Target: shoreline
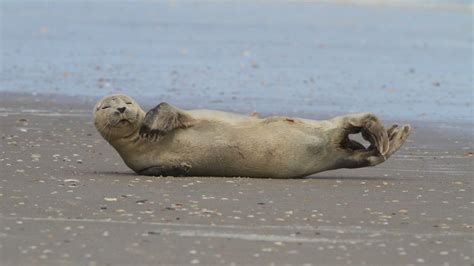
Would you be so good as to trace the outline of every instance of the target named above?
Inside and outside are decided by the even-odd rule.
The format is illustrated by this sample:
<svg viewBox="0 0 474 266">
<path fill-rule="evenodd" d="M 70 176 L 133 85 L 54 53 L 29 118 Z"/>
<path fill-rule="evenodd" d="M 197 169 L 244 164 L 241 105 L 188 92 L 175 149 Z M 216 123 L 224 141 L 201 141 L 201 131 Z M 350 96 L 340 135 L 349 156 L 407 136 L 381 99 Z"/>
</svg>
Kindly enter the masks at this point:
<svg viewBox="0 0 474 266">
<path fill-rule="evenodd" d="M 56 92 L 66 94 L 103 95 L 123 90 L 140 102 L 150 106 L 163 101 L 185 108 L 206 108 L 250 113 L 256 111 L 266 115 L 281 114 L 312 118 L 364 111 L 373 113 L 390 120 L 464 121 L 472 118 L 472 59 L 472 18 L 471 13 L 409 9 L 360 7 L 351 5 L 329 5 L 320 3 L 244 2 L 235 6 L 232 2 L 141 2 L 137 4 L 126 2 L 89 4 L 75 1 L 65 1 L 52 4 L 12 2 L 4 3 L 2 90 L 19 91 Z M 131 10 L 126 19 L 121 15 L 122 10 Z"/>
<path fill-rule="evenodd" d="M 71 115 L 71 110 L 66 110 L 72 107 L 74 112 L 78 112 L 84 116 L 91 116 L 92 109 L 96 102 L 103 97 L 99 96 L 67 95 L 59 93 L 40 93 L 18 92 L 0 91 L 0 117 L 7 115 L 12 112 L 18 111 L 18 104 L 22 107 L 28 106 L 27 110 L 34 106 L 39 106 L 39 115 L 51 112 L 59 111 L 65 114 Z M 412 123 L 421 127 L 438 128 L 449 130 L 455 133 L 461 130 L 463 134 L 471 133 L 474 137 L 474 121 L 462 119 L 439 120 L 435 117 L 426 119 L 418 119 L 410 117 L 388 117 L 374 113 L 387 123 L 394 123 L 402 121 L 404 123 Z M 331 118 L 338 115 L 342 115 L 347 113 L 319 112 L 316 107 L 315 113 L 311 114 L 291 111 L 291 110 L 269 113 L 259 112 L 260 115 L 267 116 L 277 115 L 298 117 L 310 119 L 322 120 Z M 135 97 L 145 112 L 161 102 L 152 103 L 153 100 L 145 100 L 143 105 L 143 98 Z M 198 109 L 198 107 L 187 104 L 180 105 L 179 103 L 174 103 L 170 101 L 170 103 L 184 109 Z M 224 111 L 245 114 L 245 111 L 228 109 L 215 109 Z M 53 108 L 49 112 L 48 108 Z M 203 108 L 207 110 L 212 108 Z M 25 113 L 31 112 L 27 111 Z"/>
</svg>

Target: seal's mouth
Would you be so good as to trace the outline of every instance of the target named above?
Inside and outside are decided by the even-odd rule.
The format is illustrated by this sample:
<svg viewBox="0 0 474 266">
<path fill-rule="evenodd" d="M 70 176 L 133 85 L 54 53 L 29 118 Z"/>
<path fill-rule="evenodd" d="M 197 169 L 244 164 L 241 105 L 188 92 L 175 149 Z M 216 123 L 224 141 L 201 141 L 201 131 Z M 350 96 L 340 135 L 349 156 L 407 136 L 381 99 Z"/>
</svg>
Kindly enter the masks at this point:
<svg viewBox="0 0 474 266">
<path fill-rule="evenodd" d="M 135 125 L 137 122 L 137 116 L 139 115 L 132 112 L 128 112 L 128 111 L 122 114 L 118 114 L 115 112 L 107 115 L 107 120 L 109 127 L 122 128 L 123 128 Z"/>
<path fill-rule="evenodd" d="M 122 119 L 115 120 L 114 122 L 110 123 L 111 127 L 120 127 L 124 126 L 128 124 L 131 124 L 131 121 L 130 120 L 125 118 L 120 118 Z"/>
<path fill-rule="evenodd" d="M 126 124 L 131 123 L 128 119 L 123 118 L 121 119 L 117 122 L 117 125 L 122 125 Z"/>
</svg>

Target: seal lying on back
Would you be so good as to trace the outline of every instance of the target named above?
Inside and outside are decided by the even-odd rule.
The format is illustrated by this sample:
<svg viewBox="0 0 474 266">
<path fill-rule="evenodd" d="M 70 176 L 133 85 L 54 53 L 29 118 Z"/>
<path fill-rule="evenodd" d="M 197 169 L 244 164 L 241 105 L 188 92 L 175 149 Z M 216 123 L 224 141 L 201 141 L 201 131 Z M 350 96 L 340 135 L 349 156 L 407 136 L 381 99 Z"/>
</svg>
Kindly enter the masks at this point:
<svg viewBox="0 0 474 266">
<path fill-rule="evenodd" d="M 166 103 L 161 103 L 146 113 L 140 107 L 134 100 L 125 95 L 113 95 L 104 98 L 97 103 L 93 111 L 95 126 L 100 133 L 118 152 L 127 166 L 139 174 L 157 176 L 209 176 L 291 178 L 302 177 L 327 170 L 342 168 L 357 168 L 378 165 L 390 157 L 406 140 L 410 131 L 410 126 L 393 125 L 386 131 L 375 115 L 367 113 L 350 114 L 323 121 L 284 117 L 274 117 L 262 118 L 210 110 L 182 110 Z M 349 139 L 349 134 L 361 133 L 362 137 L 371 144 L 367 149 L 357 141 Z"/>
</svg>

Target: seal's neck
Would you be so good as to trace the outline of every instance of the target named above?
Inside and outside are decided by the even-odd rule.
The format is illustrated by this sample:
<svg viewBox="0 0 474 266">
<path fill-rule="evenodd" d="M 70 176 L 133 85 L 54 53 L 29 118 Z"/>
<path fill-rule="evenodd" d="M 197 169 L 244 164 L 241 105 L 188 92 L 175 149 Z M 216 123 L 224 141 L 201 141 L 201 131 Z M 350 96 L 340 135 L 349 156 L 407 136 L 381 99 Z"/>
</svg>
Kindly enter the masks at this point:
<svg viewBox="0 0 474 266">
<path fill-rule="evenodd" d="M 140 141 L 139 130 L 138 126 L 137 128 L 132 131 L 128 134 L 119 138 L 114 138 L 110 140 L 108 140 L 109 144 L 114 147 L 117 152 L 119 153 L 122 158 L 126 157 L 126 153 L 130 148 L 130 146 L 136 145 L 136 143 Z"/>
<path fill-rule="evenodd" d="M 129 142 L 135 142 L 138 138 L 139 140 L 139 127 L 140 123 L 135 127 L 131 130 L 125 134 L 120 136 L 115 136 L 109 139 L 108 140 L 108 141 L 111 145 L 115 147 L 118 145 L 122 146 L 123 145 Z"/>
</svg>

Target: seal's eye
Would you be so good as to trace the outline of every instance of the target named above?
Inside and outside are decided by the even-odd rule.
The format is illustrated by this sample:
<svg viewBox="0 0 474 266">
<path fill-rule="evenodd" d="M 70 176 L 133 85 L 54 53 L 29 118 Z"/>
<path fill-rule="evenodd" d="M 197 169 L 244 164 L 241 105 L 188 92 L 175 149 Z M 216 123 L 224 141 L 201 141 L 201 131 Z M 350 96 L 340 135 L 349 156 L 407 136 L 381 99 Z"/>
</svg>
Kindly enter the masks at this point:
<svg viewBox="0 0 474 266">
<path fill-rule="evenodd" d="M 126 104 L 131 105 L 133 103 L 131 102 L 126 102 Z"/>
<path fill-rule="evenodd" d="M 111 107 L 109 106 L 105 106 L 100 109 L 107 109 Z"/>
</svg>

